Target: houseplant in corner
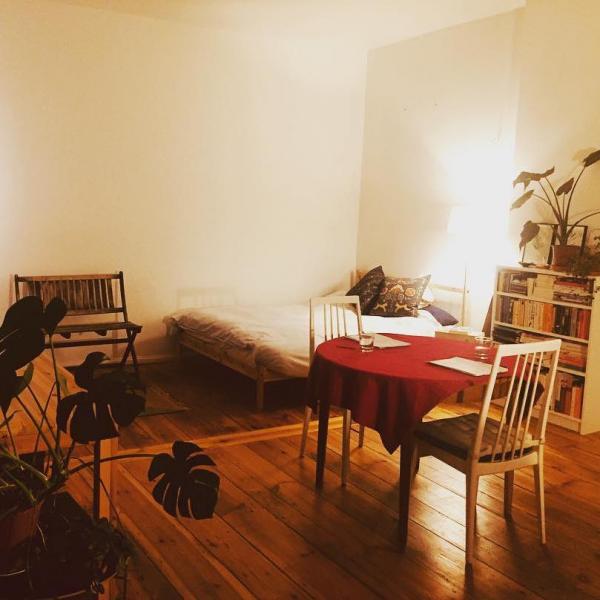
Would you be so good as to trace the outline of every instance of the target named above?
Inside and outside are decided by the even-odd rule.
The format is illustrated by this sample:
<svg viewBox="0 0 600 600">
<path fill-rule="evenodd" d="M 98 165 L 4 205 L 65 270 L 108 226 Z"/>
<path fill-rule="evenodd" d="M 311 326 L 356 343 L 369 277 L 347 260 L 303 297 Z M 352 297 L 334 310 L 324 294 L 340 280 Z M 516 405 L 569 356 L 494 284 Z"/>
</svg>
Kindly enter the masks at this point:
<svg viewBox="0 0 600 600">
<path fill-rule="evenodd" d="M 172 455 L 140 453 L 101 458 L 100 441 L 119 436 L 117 427 L 130 425 L 144 408 L 145 401 L 135 378 L 120 369 L 99 374 L 97 368 L 105 358 L 102 353 L 92 352 L 75 371 L 75 381 L 81 390 L 67 396 L 66 382 L 56 364 L 52 339 L 56 327 L 67 312 L 64 303 L 56 297 L 45 308 L 37 297 L 25 297 L 9 308 L 0 329 L 0 598 L 53 597 L 86 589 L 96 592 L 101 589 L 101 583 L 130 553 L 125 536 L 99 515 L 100 463 L 127 457 L 153 458 L 147 475 L 151 481 L 162 475 L 151 494 L 169 515 L 202 519 L 211 517 L 217 501 L 219 476 L 208 468 L 215 464 L 194 443 L 175 441 Z M 93 510 L 89 517 L 63 490 L 70 476 L 88 468 L 93 473 Z M 50 343 L 53 382 L 46 398 L 40 398 L 32 382 L 34 375 L 34 360 L 44 351 L 46 336 Z M 27 421 L 33 434 L 21 438 L 12 431 L 19 416 Z M 91 445 L 93 460 L 73 458 L 76 444 Z"/>
<path fill-rule="evenodd" d="M 555 171 L 554 167 L 540 173 L 524 171 L 519 174 L 513 182 L 513 188 L 522 183 L 523 193 L 512 203 L 511 210 L 520 208 L 532 197 L 536 198 L 549 207 L 556 222 L 556 236 L 552 251 L 552 266 L 558 268 L 565 267 L 581 250 L 579 246 L 569 244 L 575 228 L 590 217 L 600 214 L 600 210 L 589 210 L 577 215 L 573 215 L 573 196 L 581 177 L 587 168 L 600 161 L 600 150 L 596 150 L 583 159 L 579 173 L 555 188 L 549 178 Z M 539 231 L 539 227 L 531 221 L 526 221 L 521 234 L 520 248 L 535 238 Z M 534 187 L 530 187 L 533 183 L 537 184 L 537 192 Z"/>
</svg>

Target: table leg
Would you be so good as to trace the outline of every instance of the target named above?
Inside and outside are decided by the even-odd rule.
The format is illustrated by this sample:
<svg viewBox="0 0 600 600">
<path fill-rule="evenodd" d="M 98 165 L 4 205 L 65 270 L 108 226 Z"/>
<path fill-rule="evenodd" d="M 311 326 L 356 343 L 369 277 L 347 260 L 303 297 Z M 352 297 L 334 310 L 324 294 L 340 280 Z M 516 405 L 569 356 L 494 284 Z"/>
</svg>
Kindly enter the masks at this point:
<svg viewBox="0 0 600 600">
<path fill-rule="evenodd" d="M 400 474 L 399 497 L 399 543 L 402 550 L 406 547 L 408 531 L 409 511 L 409 504 L 412 478 L 415 465 L 416 455 L 416 447 L 413 435 L 409 434 L 402 442 L 400 452 Z"/>
<path fill-rule="evenodd" d="M 329 400 L 319 400 L 319 419 L 318 440 L 317 453 L 316 476 L 316 487 L 320 489 L 323 485 L 326 456 L 329 418 L 330 409 Z"/>
</svg>

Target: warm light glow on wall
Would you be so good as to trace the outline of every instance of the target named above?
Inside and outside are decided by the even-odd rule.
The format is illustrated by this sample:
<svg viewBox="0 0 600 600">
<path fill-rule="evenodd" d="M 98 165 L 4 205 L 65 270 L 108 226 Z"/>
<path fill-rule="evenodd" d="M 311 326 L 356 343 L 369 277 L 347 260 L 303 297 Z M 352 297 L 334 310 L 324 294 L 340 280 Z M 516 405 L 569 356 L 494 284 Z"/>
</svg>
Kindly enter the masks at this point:
<svg viewBox="0 0 600 600">
<path fill-rule="evenodd" d="M 434 267 L 434 278 L 462 285 L 465 266 L 467 270 L 467 286 L 469 290 L 469 299 L 467 311 L 467 322 L 477 327 L 481 326 L 488 308 L 496 265 L 515 261 L 515 254 L 509 241 L 508 232 L 509 203 L 512 196 L 511 179 L 513 169 L 512 152 L 514 146 L 508 141 L 504 143 L 456 145 L 443 154 L 442 162 L 445 168 L 449 199 L 457 203 L 448 210 L 447 230 L 448 236 L 447 242 Z"/>
</svg>

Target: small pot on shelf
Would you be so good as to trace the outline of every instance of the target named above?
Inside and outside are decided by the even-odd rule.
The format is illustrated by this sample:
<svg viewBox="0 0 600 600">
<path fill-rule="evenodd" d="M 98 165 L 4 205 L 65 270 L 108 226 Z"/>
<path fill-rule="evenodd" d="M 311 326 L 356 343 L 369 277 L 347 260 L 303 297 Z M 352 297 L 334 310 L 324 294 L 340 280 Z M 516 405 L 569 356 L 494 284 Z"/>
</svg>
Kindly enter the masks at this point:
<svg viewBox="0 0 600 600">
<path fill-rule="evenodd" d="M 578 255 L 581 250 L 580 246 L 560 244 L 556 244 L 552 246 L 552 268 L 561 269 L 567 267 L 570 261 Z"/>
</svg>

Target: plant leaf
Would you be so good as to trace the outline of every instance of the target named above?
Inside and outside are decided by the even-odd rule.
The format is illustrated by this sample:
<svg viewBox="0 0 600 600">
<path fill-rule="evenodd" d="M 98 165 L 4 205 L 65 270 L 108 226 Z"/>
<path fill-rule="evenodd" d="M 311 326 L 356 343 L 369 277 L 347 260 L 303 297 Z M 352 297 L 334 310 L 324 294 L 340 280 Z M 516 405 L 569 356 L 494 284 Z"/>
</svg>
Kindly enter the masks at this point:
<svg viewBox="0 0 600 600">
<path fill-rule="evenodd" d="M 523 183 L 523 188 L 526 189 L 532 181 L 539 181 L 543 178 L 545 178 L 553 174 L 556 168 L 552 167 L 551 168 L 541 173 L 533 172 L 522 171 L 513 182 L 513 187 L 516 187 L 519 183 Z"/>
<path fill-rule="evenodd" d="M 600 161 L 600 150 L 596 150 L 588 155 L 583 161 L 583 166 L 588 167 L 599 161 Z"/>
<path fill-rule="evenodd" d="M 65 316 L 67 312 L 67 307 L 63 300 L 55 296 L 47 305 L 44 312 L 43 324 L 47 334 L 52 336 L 58 324 Z"/>
<path fill-rule="evenodd" d="M 172 446 L 173 456 L 163 453 L 155 456 L 149 468 L 148 477 L 150 481 L 154 480 L 158 475 L 162 475 L 153 489 L 152 495 L 156 502 L 162 505 L 165 511 L 172 516 L 192 517 L 196 519 L 206 519 L 212 516 L 216 505 L 220 480 L 218 475 L 212 471 L 199 468 L 200 465 L 213 465 L 212 459 L 202 453 L 201 449 L 193 443 L 177 441 Z"/>
<path fill-rule="evenodd" d="M 522 194 L 520 197 L 515 200 L 511 206 L 511 210 L 517 209 L 524 205 L 527 202 L 534 192 L 534 191 L 535 190 L 531 189 Z"/>
<path fill-rule="evenodd" d="M 16 390 L 14 395 L 16 396 L 23 392 L 30 384 L 33 376 L 34 370 L 33 363 L 29 363 L 26 368 L 22 376 L 18 377 L 18 382 Z"/>
<path fill-rule="evenodd" d="M 520 235 L 520 239 L 519 248 L 522 250 L 525 246 L 528 243 L 536 237 L 540 230 L 540 226 L 536 223 L 529 220 L 524 225 Z"/>
<path fill-rule="evenodd" d="M 558 196 L 562 195 L 567 194 L 570 192 L 573 187 L 574 183 L 574 178 L 572 177 L 561 185 L 556 191 L 556 195 Z"/>
<path fill-rule="evenodd" d="M 90 389 L 93 383 L 93 377 L 96 367 L 108 358 L 103 352 L 92 352 L 87 355 L 83 363 L 75 368 L 75 381 L 78 386 L 84 389 Z"/>
</svg>

